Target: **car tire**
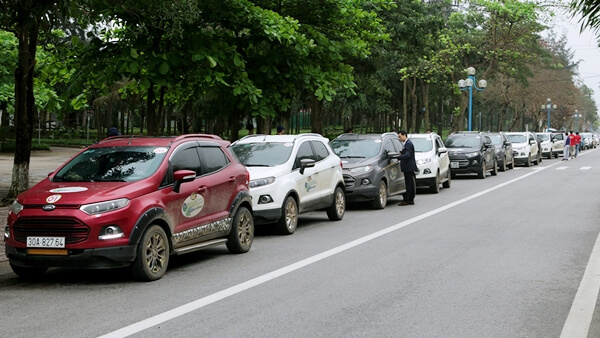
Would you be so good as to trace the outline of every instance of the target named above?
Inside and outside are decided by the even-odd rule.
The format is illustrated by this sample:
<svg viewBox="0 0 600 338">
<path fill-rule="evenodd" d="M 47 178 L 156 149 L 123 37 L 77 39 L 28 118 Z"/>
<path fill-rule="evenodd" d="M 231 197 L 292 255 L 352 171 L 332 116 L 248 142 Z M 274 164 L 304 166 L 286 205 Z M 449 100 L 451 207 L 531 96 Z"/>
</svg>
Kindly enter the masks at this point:
<svg viewBox="0 0 600 338">
<path fill-rule="evenodd" d="M 529 154 L 527 159 L 525 163 L 526 168 L 527 167 L 530 167 L 532 165 L 531 154 Z"/>
<path fill-rule="evenodd" d="M 282 207 L 282 215 L 280 219 L 277 224 L 278 229 L 281 234 L 285 235 L 289 235 L 293 234 L 296 230 L 298 222 L 298 208 L 296 200 L 292 196 L 288 196 L 285 201 Z"/>
<path fill-rule="evenodd" d="M 232 226 L 226 246 L 230 252 L 236 254 L 248 252 L 252 246 L 254 235 L 254 223 L 252 214 L 249 209 L 241 205 L 236 212 L 232 222 Z"/>
<path fill-rule="evenodd" d="M 508 167 L 510 169 L 514 169 L 515 165 L 515 161 L 514 157 L 513 157 L 511 162 Z"/>
<path fill-rule="evenodd" d="M 496 161 L 494 161 L 491 172 L 492 177 L 493 176 L 497 176 L 498 172 L 498 166 Z"/>
<path fill-rule="evenodd" d="M 48 268 L 46 267 L 24 267 L 16 265 L 10 263 L 10 266 L 13 272 L 22 279 L 33 280 L 39 279 L 43 277 Z"/>
<path fill-rule="evenodd" d="M 541 161 L 539 153 L 536 155 L 536 161 L 535 159 L 534 165 L 539 165 Z"/>
<path fill-rule="evenodd" d="M 327 208 L 326 212 L 329 220 L 333 221 L 337 221 L 342 220 L 345 213 L 346 200 L 345 199 L 345 194 L 342 188 L 338 186 L 334 191 L 333 200 L 331 206 Z"/>
<path fill-rule="evenodd" d="M 478 178 L 483 179 L 487 178 L 486 177 L 487 170 L 487 165 L 485 161 L 483 161 L 480 169 L 478 173 Z"/>
<path fill-rule="evenodd" d="M 378 187 L 378 194 L 376 198 L 372 201 L 371 205 L 373 209 L 384 209 L 387 204 L 387 185 L 385 181 L 384 180 L 380 180 Z"/>
<path fill-rule="evenodd" d="M 433 184 L 429 186 L 429 192 L 432 193 L 436 194 L 439 193 L 440 189 L 440 178 L 439 169 L 436 173 L 436 176 Z"/>
<path fill-rule="evenodd" d="M 447 170 L 447 180 L 442 183 L 443 188 L 450 188 L 451 184 L 451 180 L 453 177 L 453 175 L 452 175 L 449 167 Z"/>
<path fill-rule="evenodd" d="M 505 156 L 502 162 L 502 164 L 503 165 L 499 166 L 499 170 L 502 172 L 506 171 L 507 169 L 506 161 L 506 157 Z"/>
<path fill-rule="evenodd" d="M 134 278 L 143 281 L 154 281 L 163 277 L 167 269 L 169 261 L 169 244 L 167 236 L 163 228 L 155 223 L 147 228 L 139 242 L 137 248 L 136 257 L 131 266 L 131 273 Z"/>
</svg>

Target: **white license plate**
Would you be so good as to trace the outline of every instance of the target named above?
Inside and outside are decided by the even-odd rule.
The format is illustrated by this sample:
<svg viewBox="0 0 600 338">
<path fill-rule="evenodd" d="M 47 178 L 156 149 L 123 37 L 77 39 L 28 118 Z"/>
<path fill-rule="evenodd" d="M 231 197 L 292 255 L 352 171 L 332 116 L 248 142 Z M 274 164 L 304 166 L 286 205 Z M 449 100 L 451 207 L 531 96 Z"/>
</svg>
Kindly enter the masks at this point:
<svg viewBox="0 0 600 338">
<path fill-rule="evenodd" d="M 459 162 L 451 162 L 451 168 L 459 168 Z"/>
<path fill-rule="evenodd" d="M 65 237 L 27 237 L 27 247 L 32 248 L 65 248 Z"/>
</svg>

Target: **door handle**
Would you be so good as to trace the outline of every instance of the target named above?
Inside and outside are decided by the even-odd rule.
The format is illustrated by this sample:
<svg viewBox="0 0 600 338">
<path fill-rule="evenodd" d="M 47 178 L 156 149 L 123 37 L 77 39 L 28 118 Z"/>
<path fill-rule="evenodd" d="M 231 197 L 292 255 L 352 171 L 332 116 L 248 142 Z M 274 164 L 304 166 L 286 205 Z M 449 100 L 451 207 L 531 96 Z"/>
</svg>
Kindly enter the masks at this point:
<svg viewBox="0 0 600 338">
<path fill-rule="evenodd" d="M 207 187 L 205 186 L 200 186 L 197 190 L 198 193 L 203 193 L 207 191 Z"/>
<path fill-rule="evenodd" d="M 230 176 L 232 177 L 229 177 L 228 181 L 231 183 L 235 183 L 236 180 L 234 176 Z"/>
</svg>

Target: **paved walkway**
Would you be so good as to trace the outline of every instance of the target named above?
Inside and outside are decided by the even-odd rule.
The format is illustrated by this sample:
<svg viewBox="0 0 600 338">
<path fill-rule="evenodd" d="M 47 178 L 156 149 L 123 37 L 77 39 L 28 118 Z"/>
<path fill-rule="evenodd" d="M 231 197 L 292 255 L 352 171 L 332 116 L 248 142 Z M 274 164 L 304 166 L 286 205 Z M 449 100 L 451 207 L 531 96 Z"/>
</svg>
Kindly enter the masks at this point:
<svg viewBox="0 0 600 338">
<path fill-rule="evenodd" d="M 79 152 L 82 148 L 74 148 L 52 147 L 49 151 L 32 151 L 30 161 L 30 187 L 31 187 L 46 177 L 59 166 L 67 160 Z M 14 153 L 0 153 L 0 198 L 5 198 L 11 185 L 14 157 Z M 3 236 L 9 208 L 11 206 L 0 206 L 0 221 Z M 3 241 L 0 245 L 0 262 L 8 261 L 5 255 L 5 249 Z"/>
</svg>

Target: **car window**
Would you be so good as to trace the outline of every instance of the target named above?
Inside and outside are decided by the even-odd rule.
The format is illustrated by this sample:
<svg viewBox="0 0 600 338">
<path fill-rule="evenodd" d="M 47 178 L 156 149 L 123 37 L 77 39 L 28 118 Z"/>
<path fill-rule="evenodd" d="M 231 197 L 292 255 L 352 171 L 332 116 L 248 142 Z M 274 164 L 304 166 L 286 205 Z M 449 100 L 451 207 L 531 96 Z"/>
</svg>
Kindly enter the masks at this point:
<svg viewBox="0 0 600 338">
<path fill-rule="evenodd" d="M 489 135 L 489 137 L 494 145 L 500 145 L 504 142 L 503 141 L 502 135 L 496 134 L 492 134 L 494 135 Z"/>
<path fill-rule="evenodd" d="M 478 135 L 473 135 L 469 136 L 463 135 L 450 135 L 447 139 L 445 143 L 447 148 L 479 148 L 481 144 L 481 137 Z"/>
<path fill-rule="evenodd" d="M 178 170 L 191 170 L 195 171 L 197 176 L 202 175 L 202 169 L 196 146 L 187 146 L 187 147 L 179 149 L 174 153 L 171 159 L 171 163 L 172 171 L 174 172 Z"/>
<path fill-rule="evenodd" d="M 95 148 L 89 149 L 84 151 L 74 158 L 68 163 L 54 176 L 53 181 L 66 182 L 97 181 L 135 181 L 143 179 L 154 174 L 162 162 L 167 152 L 168 148 L 164 147 L 142 146 L 144 147 L 131 147 L 115 147 Z"/>
<path fill-rule="evenodd" d="M 393 144 L 396 149 L 396 152 L 401 152 L 403 148 L 402 144 L 398 138 L 393 138 L 392 141 Z"/>
<path fill-rule="evenodd" d="M 202 155 L 205 172 L 203 173 L 205 174 L 217 171 L 228 165 L 229 161 L 227 157 L 223 152 L 220 147 L 216 146 L 201 146 L 200 149 Z"/>
<path fill-rule="evenodd" d="M 314 161 L 314 157 L 312 149 L 309 142 L 303 142 L 300 146 L 297 153 L 293 169 L 295 169 L 300 168 L 300 164 L 301 160 L 306 159 L 313 159 Z"/>
<path fill-rule="evenodd" d="M 436 151 L 440 148 L 444 147 L 443 143 L 439 137 L 437 137 L 435 138 L 436 146 Z"/>
<path fill-rule="evenodd" d="M 317 162 L 322 160 L 328 157 L 329 156 L 329 152 L 327 148 L 322 142 L 318 141 L 310 141 L 314 149 L 315 154 L 315 158 Z"/>
<path fill-rule="evenodd" d="M 415 152 L 427 152 L 432 150 L 433 149 L 433 145 L 431 140 L 426 138 L 412 138 L 411 140 L 414 146 L 415 150 Z"/>
<path fill-rule="evenodd" d="M 543 141 L 548 141 L 549 139 L 549 135 L 547 134 L 537 134 L 537 136 L 538 140 Z"/>
<path fill-rule="evenodd" d="M 386 139 L 384 139 L 384 149 L 386 153 L 392 152 L 396 152 L 396 151 L 392 142 L 392 139 L 388 138 Z"/>
<path fill-rule="evenodd" d="M 243 165 L 247 166 L 273 166 L 280 165 L 288 161 L 293 149 L 293 143 L 289 142 L 256 142 L 254 143 L 239 143 L 232 146 L 231 149 Z"/>
</svg>

